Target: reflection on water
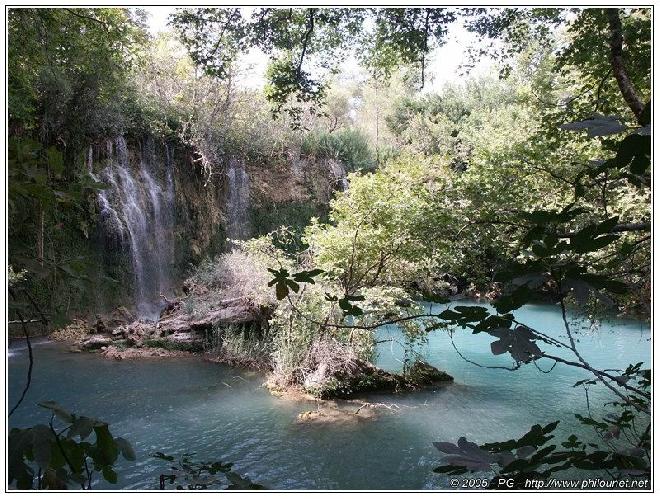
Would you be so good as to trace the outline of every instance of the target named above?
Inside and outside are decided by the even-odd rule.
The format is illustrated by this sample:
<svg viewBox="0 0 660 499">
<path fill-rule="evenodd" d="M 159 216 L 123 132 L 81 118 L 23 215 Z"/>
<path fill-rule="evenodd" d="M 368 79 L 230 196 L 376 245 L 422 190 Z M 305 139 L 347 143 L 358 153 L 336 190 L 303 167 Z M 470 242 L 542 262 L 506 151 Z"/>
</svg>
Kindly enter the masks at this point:
<svg viewBox="0 0 660 499">
<path fill-rule="evenodd" d="M 108 420 L 115 435 L 130 439 L 139 455 L 136 462 L 119 461 L 119 487 L 147 489 L 156 488 L 163 463 L 148 456 L 157 450 L 170 454 L 195 451 L 200 459 L 218 459 L 236 462 L 236 470 L 267 486 L 280 489 L 415 489 L 448 487 L 446 478 L 432 473 L 440 455 L 430 443 L 439 440 L 455 441 L 461 436 L 480 442 L 518 437 L 533 424 L 563 419 L 563 431 L 577 433 L 584 430 L 573 423 L 575 412 L 587 412 L 583 388 L 571 388 L 575 382 L 588 376 L 576 369 L 558 364 L 548 375 L 531 365 L 514 372 L 476 367 L 459 358 L 446 333 L 437 330 L 420 349 L 429 362 L 455 376 L 455 385 L 409 394 L 372 396 L 373 400 L 398 404 L 398 411 L 384 411 L 377 420 L 339 426 L 315 426 L 296 423 L 297 413 L 317 408 L 315 403 L 285 401 L 269 395 L 261 386 L 262 376 L 194 359 L 148 359 L 120 362 L 102 359 L 92 354 L 71 354 L 52 342 L 35 345 L 33 384 L 26 400 L 12 417 L 9 425 L 22 427 L 44 422 L 47 412 L 35 406 L 38 401 L 52 399 L 75 412 Z M 579 348 L 595 368 L 624 368 L 631 362 L 650 361 L 650 328 L 638 322 L 620 321 L 604 324 L 595 332 L 584 323 L 579 336 Z M 491 337 L 463 332 L 455 336 L 455 345 L 465 357 L 484 365 L 510 365 L 509 358 L 492 356 L 489 345 Z M 557 308 L 545 305 L 526 306 L 515 314 L 518 320 L 559 337 L 564 328 Z M 17 344 L 11 348 L 9 359 L 10 402 L 17 400 L 23 385 L 28 354 Z M 379 344 L 379 365 L 397 370 L 404 351 L 398 343 Z M 593 412 L 604 412 L 603 403 L 611 399 L 602 389 L 592 388 L 589 395 Z M 397 330 L 385 329 L 379 332 L 383 338 L 398 335 Z M 547 370 L 551 365 L 544 362 L 539 366 Z"/>
</svg>

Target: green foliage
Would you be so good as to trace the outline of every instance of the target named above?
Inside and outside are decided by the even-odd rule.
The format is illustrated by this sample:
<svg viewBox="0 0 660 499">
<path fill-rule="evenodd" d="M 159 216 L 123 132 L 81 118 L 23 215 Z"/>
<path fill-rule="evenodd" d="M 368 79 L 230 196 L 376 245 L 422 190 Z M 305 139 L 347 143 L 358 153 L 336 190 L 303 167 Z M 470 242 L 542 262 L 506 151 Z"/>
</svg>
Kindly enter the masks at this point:
<svg viewBox="0 0 660 499">
<path fill-rule="evenodd" d="M 435 8 L 383 8 L 374 10 L 374 33 L 365 33 L 364 41 L 367 45 L 367 49 L 364 53 L 363 59 L 376 75 L 389 76 L 397 68 L 404 64 L 412 64 L 419 65 L 421 70 L 421 79 L 423 88 L 425 58 L 433 47 L 443 44 L 449 25 L 457 19 L 456 12 L 451 9 Z"/>
<path fill-rule="evenodd" d="M 76 168 L 70 168 L 59 149 L 55 146 L 45 147 L 42 143 L 28 138 L 10 137 L 8 151 L 9 234 L 12 241 L 11 245 L 10 262 L 24 271 L 24 278 L 17 287 L 31 294 L 56 325 L 65 320 L 69 312 L 76 310 L 80 311 L 95 305 L 98 294 L 89 292 L 89 284 L 92 278 L 96 279 L 95 290 L 104 292 L 108 299 L 108 303 L 112 303 L 117 283 L 113 276 L 98 271 L 97 265 L 103 258 L 93 240 L 97 212 L 90 206 L 89 197 L 104 185 L 96 182 L 78 167 L 81 158 L 76 158 Z M 13 302 L 12 306 L 21 306 Z"/>
<path fill-rule="evenodd" d="M 277 299 L 282 300 L 288 296 L 290 290 L 297 294 L 300 288 L 299 283 L 306 283 L 315 284 L 314 277 L 323 274 L 323 271 L 319 269 L 315 269 L 310 271 L 303 271 L 290 275 L 288 270 L 284 269 L 275 270 L 275 269 L 268 268 L 267 270 L 275 277 L 268 284 L 269 288 L 275 285 Z"/>
<path fill-rule="evenodd" d="M 258 324 L 242 324 L 225 326 L 216 325 L 207 337 L 204 350 L 218 356 L 220 360 L 229 364 L 237 364 L 242 366 L 261 370 L 270 369 L 273 343 L 270 331 Z"/>
<path fill-rule="evenodd" d="M 250 206 L 250 225 L 256 234 L 270 234 L 285 226 L 292 236 L 287 245 L 290 250 L 299 251 L 303 249 L 302 237 L 305 229 L 313 218 L 326 220 L 329 209 L 327 205 L 308 202 L 265 203 Z"/>
<path fill-rule="evenodd" d="M 199 344 L 191 343 L 174 342 L 169 340 L 166 338 L 158 338 L 154 339 L 148 339 L 143 342 L 146 347 L 155 348 L 162 348 L 166 350 L 177 351 L 183 351 L 193 353 L 199 353 L 203 351 L 203 346 Z"/>
<path fill-rule="evenodd" d="M 526 143 L 535 126 L 531 107 L 525 92 L 526 85 L 509 81 L 498 81 L 492 78 L 470 79 L 459 85 L 446 85 L 439 94 L 428 94 L 416 97 L 403 96 L 398 99 L 391 114 L 386 117 L 387 125 L 399 146 L 411 152 L 427 155 L 438 155 L 447 159 L 453 168 L 464 171 L 468 166 L 474 168 L 482 163 L 492 161 L 494 154 L 509 157 L 516 153 L 516 145 Z"/>
<path fill-rule="evenodd" d="M 325 77 L 336 72 L 344 56 L 360 47 L 361 58 L 376 73 L 389 75 L 393 69 L 404 64 L 419 63 L 423 72 L 425 58 L 432 48 L 442 43 L 449 23 L 455 19 L 454 11 L 442 9 L 357 9 L 339 8 L 327 9 L 309 8 L 301 9 L 265 8 L 255 9 L 249 18 L 242 17 L 240 9 L 226 9 L 191 8 L 178 10 L 172 17 L 171 23 L 180 35 L 192 58 L 210 74 L 226 78 L 239 52 L 256 47 L 272 57 L 267 76 L 266 94 L 276 114 L 283 110 L 289 113 L 296 125 L 300 125 L 301 103 L 311 103 L 314 109 L 322 102 L 326 85 Z M 312 60 L 317 71 L 311 72 Z M 321 78 L 315 75 L 321 70 Z"/>
<path fill-rule="evenodd" d="M 201 264 L 186 283 L 185 310 L 193 317 L 218 307 L 227 295 L 275 311 L 259 331 L 214 331 L 214 342 L 223 333 L 229 354 L 267 357 L 281 382 L 302 384 L 319 363 L 339 357 L 369 361 L 375 348 L 374 330 L 381 325 L 400 324 L 406 336 L 406 354 L 432 330 L 462 328 L 491 337 L 491 353 L 511 359 L 511 371 L 547 359 L 583 368 L 590 376 L 576 386 L 605 385 L 617 398 L 613 404 L 621 411 L 602 420 L 580 415 L 578 422 L 593 427 L 606 446 L 571 437 L 559 445 L 552 440 L 559 423 L 535 426 L 519 440 L 478 445 L 465 439 L 436 445 L 449 459 L 437 472 L 494 471 L 497 479 L 544 478 L 566 469 L 601 470 L 624 477 L 632 470 L 649 474 L 650 429 L 641 432 L 650 409 L 650 373 L 638 364 L 621 373 L 596 370 L 581 358 L 566 319 L 566 338 L 556 338 L 515 321 L 512 311 L 537 298 L 558 302 L 565 317 L 567 305 L 618 307 L 619 312 L 648 306 L 650 287 L 651 103 L 640 113 L 630 107 L 630 92 L 621 93 L 621 69 L 612 66 L 612 15 L 622 22 L 622 57 L 633 89 L 645 103 L 650 97 L 650 9 L 480 9 L 465 11 L 431 8 L 337 9 L 299 8 L 259 8 L 246 17 L 240 9 L 179 9 L 171 20 L 189 55 L 168 35 L 146 45 L 142 22 L 126 9 L 9 9 L 9 212 L 12 247 L 12 288 L 31 285 L 53 300 L 69 300 L 54 309 L 69 311 L 71 297 L 84 295 L 82 284 L 63 294 L 63 286 L 84 280 L 92 253 L 87 244 L 96 216 L 88 201 L 99 185 L 89 182 L 80 150 L 95 139 L 134 129 L 181 141 L 210 181 L 229 157 L 279 161 L 300 147 L 302 156 L 338 160 L 350 171 L 350 189 L 335 196 L 327 221 L 312 220 L 301 242 L 273 234 L 239 244 L 237 250 Z M 125 445 L 108 435 L 106 426 L 47 406 L 71 425 L 66 438 L 76 461 L 66 462 L 52 425 L 12 431 L 10 473 L 19 486 L 56 487 L 92 481 L 79 473 L 87 459 L 109 482 L 116 479 L 112 466 Z M 504 80 L 467 80 L 463 86 L 447 86 L 437 95 L 414 95 L 414 88 L 423 82 L 427 53 L 444 41 L 449 24 L 470 13 L 468 28 L 485 38 L 501 40 Z M 433 279 L 498 291 L 494 309 L 462 306 L 425 315 L 410 294 Z M 214 475 L 221 475 L 234 486 L 247 485 L 223 462 L 196 462 L 184 454 L 174 474 L 160 481 L 195 488 L 216 484 Z M 236 58 L 254 47 L 271 56 L 265 93 L 235 88 Z M 359 47 L 361 60 L 377 79 L 342 92 L 326 83 L 347 54 Z M 398 73 L 399 82 L 386 87 L 378 78 L 392 76 L 401 65 L 418 69 L 422 79 Z M 305 223 L 310 209 L 281 219 Z M 571 355 L 572 361 L 547 353 L 547 345 Z M 329 388 L 339 393 L 347 388 L 338 382 Z M 319 105 L 328 97 L 329 105 L 324 116 Z M 274 209 L 268 224 L 283 213 Z M 384 159 L 385 144 L 395 149 Z M 620 435 L 636 445 L 628 449 Z M 199 77 L 196 63 L 208 73 Z"/>
<path fill-rule="evenodd" d="M 516 57 L 531 50 L 538 53 L 538 49 L 555 51 L 550 67 L 556 88 L 564 87 L 559 105 L 554 104 L 555 97 L 551 98 L 552 105 L 544 105 L 544 120 L 549 126 L 547 130 L 551 135 L 559 124 L 581 119 L 595 112 L 611 115 L 625 116 L 627 121 L 632 118 L 630 110 L 625 106 L 611 66 L 610 28 L 608 20 L 608 10 L 616 10 L 622 24 L 622 34 L 625 41 L 621 50 L 629 80 L 645 102 L 650 96 L 650 31 L 651 13 L 648 8 L 618 9 L 591 8 L 585 9 L 535 8 L 531 9 L 480 9 L 468 24 L 468 29 L 483 37 L 503 42 L 482 51 L 474 51 L 474 58 L 489 52 L 503 63 L 502 72 L 509 75 L 515 65 Z"/>
<path fill-rule="evenodd" d="M 641 363 L 616 376 L 593 368 L 580 355 L 566 318 L 566 302 L 569 298 L 581 306 L 593 297 L 605 303 L 628 292 L 628 282 L 636 278 L 621 271 L 621 261 L 632 255 L 620 251 L 620 233 L 650 230 L 650 224 L 620 224 L 620 216 L 595 209 L 588 189 L 571 189 L 572 202 L 560 195 L 547 208 L 507 210 L 498 205 L 494 214 L 487 206 L 485 224 L 514 226 L 510 260 L 504 263 L 497 279 L 504 284 L 502 297 L 495 301 L 495 315 L 482 306 L 459 306 L 437 313 L 425 314 L 424 330 L 463 328 L 492 336 L 491 350 L 494 355 L 510 355 L 513 371 L 544 358 L 580 367 L 596 376 L 580 384 L 602 383 L 617 396 L 613 404 L 621 409 L 621 415 L 607 416 L 603 422 L 578 415 L 579 422 L 594 427 L 608 444 L 606 450 L 593 443 L 583 443 L 573 436 L 563 446 L 569 450 L 556 451 L 556 445 L 546 445 L 559 422 L 542 427 L 537 425 L 518 441 L 478 445 L 461 438 L 457 444 L 437 443 L 439 450 L 448 455 L 446 465 L 435 470 L 442 473 L 496 470 L 492 485 L 511 482 L 520 487 L 529 478 L 547 478 L 557 471 L 573 468 L 604 471 L 617 477 L 649 475 L 649 430 L 640 432 L 632 421 L 636 416 L 645 426 L 650 412 L 650 371 L 640 369 Z M 306 259 L 324 271 L 324 285 L 342 289 L 345 297 L 325 291 L 325 299 L 357 322 L 340 321 L 328 308 L 311 309 L 292 306 L 295 320 L 309 322 L 323 330 L 342 330 L 365 325 L 369 328 L 392 323 L 391 312 L 383 319 L 377 316 L 382 307 L 359 309 L 351 301 L 369 301 L 368 291 L 382 282 L 404 286 L 426 262 L 444 256 L 436 238 L 430 242 L 417 218 L 438 227 L 437 214 L 445 214 L 442 225 L 459 224 L 463 215 L 447 216 L 447 200 L 457 193 L 460 199 L 470 199 L 464 173 L 453 173 L 457 180 L 430 174 L 418 158 L 388 165 L 372 174 L 352 177 L 350 191 L 333 203 L 329 226 L 312 225 L 307 235 L 309 254 Z M 603 172 L 640 190 L 646 186 L 629 176 L 631 162 L 637 162 L 637 171 L 646 172 L 650 168 L 647 142 L 627 137 L 609 144 L 615 155 L 614 160 L 582 166 L 581 175 L 604 165 Z M 560 303 L 569 343 L 515 321 L 511 312 L 541 295 Z M 290 291 L 301 296 L 297 303 L 304 303 L 305 295 L 286 269 L 271 270 L 280 289 L 277 299 L 290 298 Z M 631 431 L 625 441 L 638 443 L 631 449 L 612 444 L 624 428 Z M 576 356 L 579 363 L 546 352 L 545 344 Z M 621 128 L 608 125 L 595 136 L 620 132 Z M 307 337 L 301 351 L 314 345 L 314 338 Z M 411 322 L 420 315 L 403 316 L 399 322 Z M 395 247 L 394 251 L 383 255 L 383 248 Z M 439 192 L 447 196 L 438 204 Z M 503 244 L 496 232 L 495 244 Z M 294 363 L 289 365 L 290 373 L 295 373 Z M 357 295 L 358 290 L 368 296 Z M 400 246 L 408 245 L 399 253 Z"/>
<path fill-rule="evenodd" d="M 194 453 L 184 453 L 177 459 L 173 456 L 158 452 L 151 456 L 170 463 L 168 474 L 160 474 L 160 490 L 166 490 L 168 485 L 174 485 L 176 490 L 201 490 L 214 489 L 237 490 L 263 490 L 267 488 L 248 479 L 232 471 L 233 463 L 224 463 L 220 461 L 198 461 L 194 459 Z"/>
<path fill-rule="evenodd" d="M 461 437 L 457 445 L 447 442 L 434 442 L 434 446 L 443 454 L 443 465 L 436 468 L 435 472 L 453 475 L 479 471 L 492 472 L 489 488 L 527 488 L 527 480 L 547 480 L 559 472 L 570 469 L 587 470 L 595 477 L 607 478 L 616 481 L 627 478 L 635 480 L 638 485 L 632 488 L 650 488 L 651 469 L 650 456 L 650 422 L 647 415 L 641 412 L 629 403 L 615 402 L 619 412 L 606 415 L 602 420 L 575 414 L 579 423 L 592 429 L 598 438 L 597 442 L 584 441 L 572 434 L 561 443 L 554 433 L 560 422 L 556 421 L 545 426 L 535 425 L 528 432 L 518 439 L 478 445 Z M 625 375 L 629 381 L 634 379 L 640 388 L 648 390 L 650 383 L 650 370 L 641 370 L 639 364 L 626 369 Z M 650 400 L 650 391 L 648 397 L 637 401 L 647 408 Z"/>
<path fill-rule="evenodd" d="M 8 59 L 10 66 L 8 85 L 10 126 L 15 129 L 38 130 L 41 137 L 48 145 L 59 143 L 74 152 L 84 143 L 84 139 L 94 136 L 99 132 L 111 134 L 115 125 L 113 118 L 120 112 L 122 100 L 117 98 L 117 92 L 123 85 L 127 67 L 135 59 L 146 36 L 144 28 L 128 9 L 109 8 L 97 9 L 45 9 L 19 8 L 8 10 Z"/>
<path fill-rule="evenodd" d="M 73 414 L 51 400 L 38 405 L 53 412 L 49 425 L 38 425 L 27 429 L 12 428 L 9 433 L 8 446 L 8 483 L 19 489 L 66 489 L 70 487 L 79 487 L 90 491 L 94 472 L 100 472 L 104 480 L 113 484 L 117 482 L 117 475 L 113 467 L 120 456 L 129 461 L 134 461 L 136 456 L 129 442 L 120 437 L 113 437 L 106 422 Z M 63 428 L 56 428 L 53 422 L 54 418 L 65 424 Z"/>
<path fill-rule="evenodd" d="M 528 479 L 546 479 L 559 471 L 573 468 L 603 472 L 615 479 L 629 477 L 650 479 L 650 374 L 650 370 L 642 370 L 639 362 L 618 376 L 605 378 L 602 372 L 595 372 L 596 378 L 579 381 L 575 386 L 585 386 L 602 383 L 619 397 L 612 403 L 621 413 L 606 416 L 602 421 L 575 414 L 581 424 L 592 427 L 605 444 L 585 443 L 572 434 L 559 450 L 555 444 L 546 446 L 559 422 L 542 427 L 537 425 L 520 439 L 479 446 L 462 438 L 457 445 L 445 442 L 435 443 L 436 447 L 445 454 L 445 465 L 434 470 L 440 473 L 459 474 L 471 471 L 496 471 L 490 484 L 493 489 L 511 483 L 520 489 Z M 531 298 L 530 288 L 537 289 L 551 279 L 559 296 L 570 345 L 559 343 L 543 334 L 520 325 L 514 330 L 501 328 L 502 322 L 509 322 L 511 318 L 494 316 L 484 317 L 477 307 L 440 314 L 440 318 L 499 337 L 491 346 L 494 355 L 509 352 L 517 365 L 537 360 L 545 355 L 539 346 L 540 342 L 551 343 L 572 350 L 582 363 L 565 317 L 564 298 L 571 293 L 579 303 L 584 303 L 590 292 L 598 294 L 605 290 L 615 293 L 626 293 L 626 286 L 603 271 L 609 270 L 607 264 L 597 267 L 602 273 L 595 274 L 576 262 L 595 264 L 587 257 L 616 243 L 620 236 L 614 232 L 619 217 L 611 217 L 567 234 L 565 225 L 575 221 L 585 211 L 572 203 L 557 211 L 539 210 L 523 214 L 524 218 L 535 224 L 522 239 L 522 247 L 532 246 L 531 253 L 524 263 L 514 266 L 506 277 L 516 277 L 508 294 L 495 304 L 498 314 L 504 314 L 519 307 Z M 628 162 L 610 161 L 607 169 L 627 168 Z M 618 143 L 619 152 L 630 147 L 626 138 Z M 613 382 L 625 389 L 625 395 L 607 383 Z M 630 156 L 641 153 L 645 146 L 640 143 Z M 617 442 L 623 433 L 625 440 Z"/>
<path fill-rule="evenodd" d="M 113 302 L 112 293 L 116 283 L 92 264 L 103 259 L 94 242 L 96 215 L 92 200 L 96 190 L 105 186 L 92 181 L 87 172 L 83 151 L 98 137 L 118 134 L 129 125 L 125 92 L 128 85 L 129 73 L 146 39 L 146 32 L 138 11 L 117 8 L 87 9 L 45 9 L 20 8 L 8 10 L 8 59 L 11 75 L 8 81 L 9 114 L 8 169 L 10 259 L 15 266 L 27 271 L 24 286 L 56 324 L 74 312 L 80 312 L 94 305 L 101 291 L 107 292 L 109 305 Z M 96 281 L 95 292 L 90 292 L 89 281 L 93 277 Z"/>
<path fill-rule="evenodd" d="M 374 154 L 365 137 L 359 130 L 348 128 L 343 128 L 331 133 L 320 131 L 314 131 L 304 136 L 301 147 L 301 153 L 305 156 L 321 159 L 332 159 L 340 161 L 345 167 L 347 172 L 372 170 L 376 166 Z"/>
<path fill-rule="evenodd" d="M 318 83 L 311 79 L 309 74 L 301 69 L 293 59 L 283 59 L 273 61 L 269 66 L 266 73 L 266 77 L 269 83 L 265 86 L 264 91 L 267 100 L 274 105 L 274 116 L 276 117 L 289 100 L 290 96 L 296 95 L 299 102 L 320 102 L 324 94 L 324 89 Z M 300 121 L 302 110 L 298 107 L 289 107 L 287 110 L 293 119 L 295 126 Z"/>
</svg>

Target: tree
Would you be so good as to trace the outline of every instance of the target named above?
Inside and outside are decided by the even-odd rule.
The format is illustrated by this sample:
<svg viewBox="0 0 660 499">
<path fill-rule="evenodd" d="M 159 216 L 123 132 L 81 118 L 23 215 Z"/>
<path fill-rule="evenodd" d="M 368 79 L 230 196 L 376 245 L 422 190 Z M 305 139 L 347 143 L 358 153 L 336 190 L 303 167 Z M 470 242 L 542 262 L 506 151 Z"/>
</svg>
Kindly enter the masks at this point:
<svg viewBox="0 0 660 499">
<path fill-rule="evenodd" d="M 62 283 L 68 275 L 84 275 L 89 247 L 85 244 L 95 223 L 94 211 L 89 209 L 89 195 L 100 187 L 86 173 L 86 150 L 91 142 L 103 135 L 117 135 L 131 124 L 126 102 L 128 70 L 138 56 L 147 34 L 138 14 L 125 9 L 47 9 L 17 8 L 8 10 L 8 33 L 9 195 L 9 235 L 12 242 L 11 262 L 19 269 L 30 270 L 25 286 L 32 286 L 32 293 L 43 309 L 58 315 L 68 306 L 72 295 Z M 81 242 L 75 250 L 72 241 Z"/>
<path fill-rule="evenodd" d="M 442 442 L 434 444 L 445 456 L 445 465 L 436 470 L 442 473 L 463 473 L 469 471 L 496 471 L 490 486 L 505 485 L 510 477 L 519 488 L 528 478 L 547 478 L 557 471 L 572 468 L 601 470 L 616 479 L 623 477 L 650 477 L 650 372 L 639 363 L 621 371 L 595 369 L 581 353 L 566 315 L 569 301 L 583 307 L 589 300 L 611 305 L 619 294 L 624 296 L 641 275 L 648 275 L 647 265 L 631 270 L 629 263 L 637 261 L 639 248 L 648 248 L 650 222 L 620 219 L 606 197 L 598 207 L 597 190 L 645 193 L 650 184 L 650 101 L 640 110 L 627 85 L 631 78 L 616 77 L 622 98 L 637 122 L 637 127 L 611 116 L 596 116 L 561 126 L 570 133 L 586 131 L 592 141 L 615 135 L 617 139 L 602 139 L 602 147 L 594 149 L 610 158 L 590 163 L 562 148 L 562 142 L 552 144 L 559 157 L 576 165 L 569 179 L 551 170 L 544 169 L 559 182 L 559 195 L 545 208 L 498 209 L 492 205 L 475 217 L 469 217 L 465 228 L 485 226 L 513 241 L 511 259 L 504 263 L 496 279 L 503 287 L 501 297 L 494 302 L 495 314 L 480 306 L 459 306 L 439 312 L 383 315 L 383 309 L 359 306 L 369 288 L 381 277 L 387 283 L 406 281 L 406 273 L 425 260 L 415 256 L 426 254 L 424 231 L 415 226 L 417 201 L 426 197 L 408 189 L 416 183 L 408 178 L 400 183 L 401 167 L 392 166 L 395 182 L 374 190 L 375 175 L 363 181 L 372 187 L 361 192 L 361 179 L 354 179 L 348 197 L 336 202 L 331 218 L 336 226 L 311 229 L 311 263 L 322 264 L 323 276 L 343 292 L 343 298 L 326 294 L 326 301 L 339 303 L 344 318 L 334 322 L 332 313 L 306 317 L 308 321 L 329 331 L 372 330 L 383 325 L 417 322 L 419 332 L 448 328 L 450 337 L 456 327 L 492 336 L 491 349 L 494 355 L 511 355 L 512 365 L 497 368 L 516 370 L 527 364 L 535 365 L 543 359 L 576 367 L 591 374 L 575 386 L 600 384 L 610 390 L 619 412 L 602 420 L 576 415 L 580 423 L 593 427 L 603 440 L 600 444 L 583 442 L 571 435 L 559 451 L 555 445 L 546 445 L 559 422 L 535 426 L 519 440 L 478 445 L 461 437 L 457 444 Z M 565 328 L 565 341 L 516 321 L 512 312 L 539 295 L 548 297 L 559 304 Z M 305 289 L 273 269 L 273 283 L 279 287 L 278 298 L 286 298 L 294 312 L 305 315 L 295 304 L 302 302 Z M 614 72 L 621 71 L 617 13 L 599 12 L 609 19 L 611 62 Z M 383 220 L 379 215 L 399 205 L 391 194 L 403 184 L 408 188 L 404 195 L 411 207 L 403 217 L 389 214 Z M 400 243 L 404 250 L 393 258 L 377 258 L 391 241 Z M 392 203 L 372 199 L 375 192 L 387 193 Z M 423 184 L 430 193 L 446 192 L 427 181 Z M 547 202 L 547 189 L 535 193 Z M 431 239 L 430 247 L 437 249 L 441 240 Z M 449 226 L 447 219 L 440 219 L 438 227 Z M 548 353 L 549 347 L 560 349 L 560 354 Z M 404 229 L 402 237 L 389 228 Z M 616 441 L 623 434 L 630 444 Z M 547 161 L 547 151 L 536 160 Z M 522 167 L 514 154 L 512 164 Z M 474 362 L 457 350 L 467 362 Z M 385 169 L 379 178 L 388 178 Z M 553 130 L 548 137 L 562 133 Z M 412 221 L 409 233 L 404 227 Z M 598 180 L 604 175 L 605 186 Z"/>
<path fill-rule="evenodd" d="M 266 96 L 276 113 L 286 111 L 298 122 L 302 103 L 321 104 L 326 92 L 325 74 L 337 72 L 341 60 L 349 53 L 362 54 L 361 59 L 376 75 L 389 76 L 395 68 L 405 64 L 416 64 L 420 69 L 422 83 L 425 77 L 426 56 L 434 47 L 443 43 L 448 24 L 457 17 L 451 9 L 393 9 L 307 8 L 303 9 L 265 8 L 255 9 L 249 14 L 239 9 L 188 8 L 177 11 L 170 20 L 195 61 L 209 73 L 225 79 L 239 52 L 255 47 L 270 56 L 271 62 L 267 72 Z"/>
</svg>

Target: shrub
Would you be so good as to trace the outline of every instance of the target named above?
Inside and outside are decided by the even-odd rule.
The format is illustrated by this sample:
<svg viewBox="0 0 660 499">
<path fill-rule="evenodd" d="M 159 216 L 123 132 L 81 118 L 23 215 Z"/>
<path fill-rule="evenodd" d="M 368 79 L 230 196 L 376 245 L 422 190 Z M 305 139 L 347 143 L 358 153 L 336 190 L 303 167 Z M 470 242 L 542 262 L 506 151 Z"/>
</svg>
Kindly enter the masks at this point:
<svg viewBox="0 0 660 499">
<path fill-rule="evenodd" d="M 343 128 L 335 132 L 313 131 L 304 137 L 301 148 L 302 155 L 320 158 L 335 159 L 343 163 L 347 171 L 373 170 L 376 165 L 375 155 L 369 145 L 366 137 L 359 130 Z"/>
<path fill-rule="evenodd" d="M 267 285 L 271 278 L 267 268 L 275 263 L 256 249 L 249 250 L 247 243 L 241 243 L 241 246 L 228 253 L 222 254 L 213 259 L 206 259 L 197 267 L 186 281 L 185 285 L 189 290 L 189 295 L 184 301 L 184 310 L 193 317 L 202 315 L 210 309 L 219 305 L 221 301 L 236 298 L 242 298 L 264 306 L 275 302 L 272 291 Z"/>
<path fill-rule="evenodd" d="M 216 325 L 207 339 L 204 349 L 215 355 L 221 360 L 229 364 L 236 364 L 244 367 L 265 368 L 270 368 L 270 358 L 272 350 L 272 340 L 267 330 L 263 330 L 255 324 L 241 324 L 225 326 Z"/>
</svg>

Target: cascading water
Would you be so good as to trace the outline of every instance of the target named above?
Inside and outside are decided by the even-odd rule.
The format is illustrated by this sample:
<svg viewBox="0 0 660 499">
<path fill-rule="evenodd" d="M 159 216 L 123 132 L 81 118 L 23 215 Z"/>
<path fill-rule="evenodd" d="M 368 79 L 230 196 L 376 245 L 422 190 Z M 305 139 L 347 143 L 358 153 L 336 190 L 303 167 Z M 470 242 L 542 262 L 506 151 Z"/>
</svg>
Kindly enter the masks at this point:
<svg viewBox="0 0 660 499">
<path fill-rule="evenodd" d="M 98 193 L 102 222 L 109 234 L 119 239 L 121 245 L 129 250 L 135 279 L 135 302 L 138 315 L 143 318 L 155 319 L 161 310 L 162 297 L 170 288 L 170 268 L 173 257 L 172 231 L 174 220 L 174 184 L 170 149 L 166 147 L 166 160 L 164 165 L 159 165 L 156 159 L 154 139 L 147 138 L 142 146 L 139 168 L 133 169 L 130 164 L 128 147 L 123 136 L 106 143 L 106 167 L 97 175 L 93 170 L 93 148 L 89 152 L 88 165 L 90 173 L 95 180 L 107 184 L 107 188 Z M 159 183 L 158 172 L 163 179 Z"/>
<path fill-rule="evenodd" d="M 227 207 L 227 235 L 230 240 L 241 240 L 246 239 L 250 236 L 249 217 L 250 200 L 249 191 L 249 178 L 244 163 L 233 158 L 229 160 L 227 172 L 228 184 Z"/>
</svg>

